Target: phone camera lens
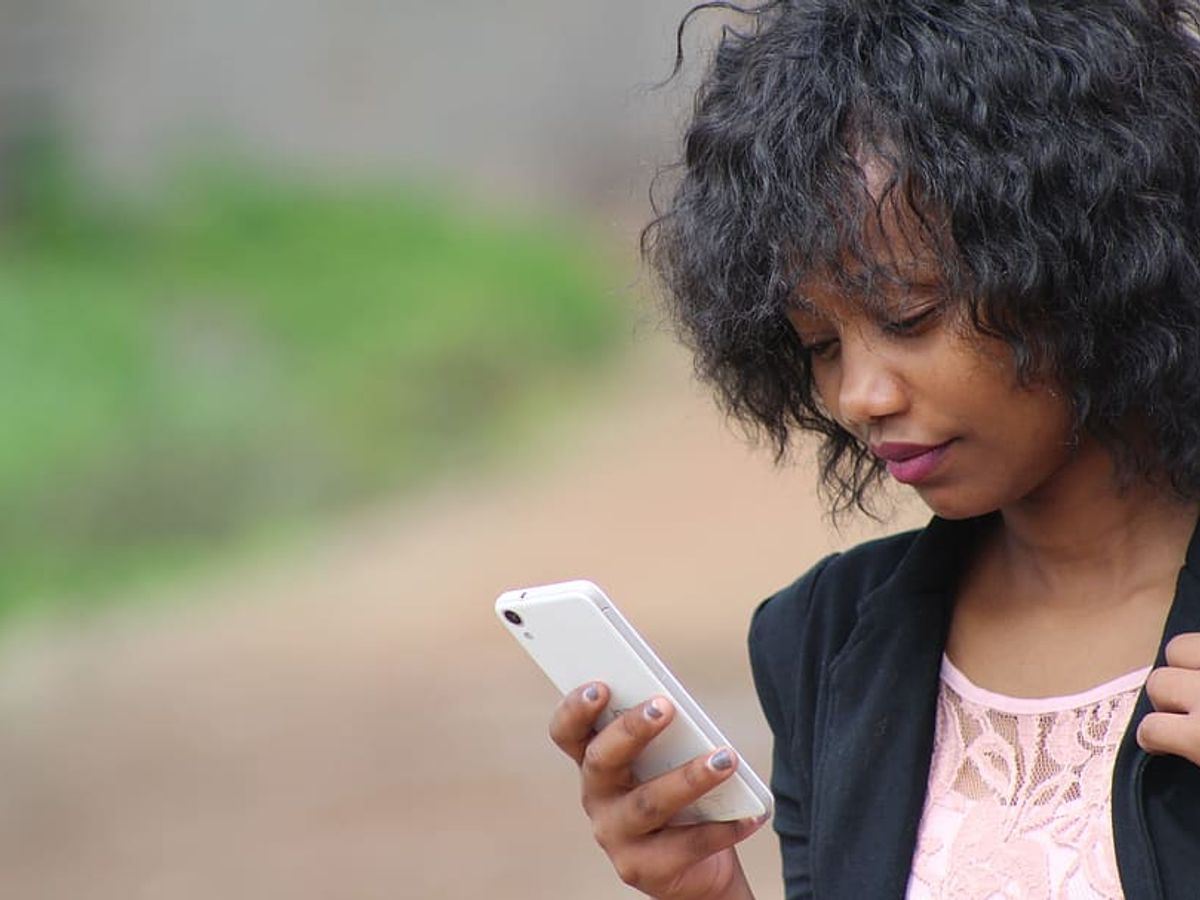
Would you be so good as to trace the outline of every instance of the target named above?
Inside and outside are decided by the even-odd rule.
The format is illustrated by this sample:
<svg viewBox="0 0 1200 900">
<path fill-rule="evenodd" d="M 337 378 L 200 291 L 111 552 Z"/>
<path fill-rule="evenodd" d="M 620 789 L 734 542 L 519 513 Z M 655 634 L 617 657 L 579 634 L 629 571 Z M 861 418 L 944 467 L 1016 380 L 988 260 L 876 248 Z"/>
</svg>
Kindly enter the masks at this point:
<svg viewBox="0 0 1200 900">
<path fill-rule="evenodd" d="M 512 610 L 505 610 L 503 614 L 505 619 L 514 625 L 519 626 L 523 624 L 523 620 L 519 614 Z"/>
</svg>

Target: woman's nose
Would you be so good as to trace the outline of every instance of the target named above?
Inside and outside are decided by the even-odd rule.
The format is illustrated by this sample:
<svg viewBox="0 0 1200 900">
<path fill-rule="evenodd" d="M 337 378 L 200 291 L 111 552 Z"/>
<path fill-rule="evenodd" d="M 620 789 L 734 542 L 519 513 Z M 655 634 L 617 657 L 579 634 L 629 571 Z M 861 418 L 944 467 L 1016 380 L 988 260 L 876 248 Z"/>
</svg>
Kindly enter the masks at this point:
<svg viewBox="0 0 1200 900">
<path fill-rule="evenodd" d="M 857 432 L 876 422 L 904 411 L 908 404 L 908 396 L 903 382 L 893 365 L 882 355 L 860 342 L 852 341 L 843 343 L 841 376 L 838 393 L 838 419 Z"/>
</svg>

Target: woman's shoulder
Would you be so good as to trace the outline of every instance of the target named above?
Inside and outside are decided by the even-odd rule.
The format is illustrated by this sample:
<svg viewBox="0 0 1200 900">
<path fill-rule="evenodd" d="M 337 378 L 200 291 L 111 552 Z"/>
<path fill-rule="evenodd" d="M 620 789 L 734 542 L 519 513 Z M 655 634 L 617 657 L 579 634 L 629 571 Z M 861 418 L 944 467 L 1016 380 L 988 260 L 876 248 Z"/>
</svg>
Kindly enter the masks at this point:
<svg viewBox="0 0 1200 900">
<path fill-rule="evenodd" d="M 753 615 L 749 637 L 750 665 L 763 709 L 776 734 L 791 734 L 798 711 L 814 701 L 815 691 L 826 665 L 845 646 L 860 619 L 863 599 L 895 574 L 922 532 L 912 531 L 863 543 L 850 549 L 826 556 L 790 585 L 763 601 Z"/>
<path fill-rule="evenodd" d="M 853 613 L 860 599 L 892 577 L 924 529 L 917 529 L 861 543 L 847 550 L 833 553 L 823 558 L 796 580 L 763 601 L 754 613 L 752 631 L 772 631 L 786 624 L 805 619 L 817 611 Z"/>
<path fill-rule="evenodd" d="M 871 617 L 877 627 L 888 628 L 897 624 L 897 617 L 909 617 L 931 599 L 941 610 L 982 531 L 991 526 L 991 515 L 973 519 L 951 520 L 934 517 L 926 527 L 862 543 L 848 550 L 828 555 L 793 583 L 763 601 L 753 615 L 749 638 L 752 664 L 764 670 L 818 669 L 847 644 L 859 623 Z"/>
</svg>

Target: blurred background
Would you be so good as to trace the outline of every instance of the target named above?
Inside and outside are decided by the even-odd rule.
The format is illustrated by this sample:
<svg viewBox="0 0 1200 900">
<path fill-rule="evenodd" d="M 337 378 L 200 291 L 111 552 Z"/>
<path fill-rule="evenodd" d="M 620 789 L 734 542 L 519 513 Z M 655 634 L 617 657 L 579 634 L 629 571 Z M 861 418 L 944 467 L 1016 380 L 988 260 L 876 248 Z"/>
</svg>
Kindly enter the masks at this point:
<svg viewBox="0 0 1200 900">
<path fill-rule="evenodd" d="M 828 551 L 879 529 L 831 530 L 812 495 L 812 467 L 777 470 L 722 421 L 663 327 L 635 250 L 654 171 L 670 160 L 718 19 L 701 19 L 686 38 L 689 65 L 665 88 L 685 1 L 609 0 L 605 3 L 333 0 L 2 0 L 0 22 L 0 763 L 0 898 L 600 898 L 630 895 L 612 876 L 577 807 L 575 774 L 544 737 L 556 693 L 493 619 L 493 597 L 510 587 L 583 576 L 602 583 L 764 775 L 770 751 L 745 664 L 744 631 L 754 605 Z M 774 840 L 766 830 L 746 845 L 747 866 L 761 898 L 780 898 Z"/>
</svg>

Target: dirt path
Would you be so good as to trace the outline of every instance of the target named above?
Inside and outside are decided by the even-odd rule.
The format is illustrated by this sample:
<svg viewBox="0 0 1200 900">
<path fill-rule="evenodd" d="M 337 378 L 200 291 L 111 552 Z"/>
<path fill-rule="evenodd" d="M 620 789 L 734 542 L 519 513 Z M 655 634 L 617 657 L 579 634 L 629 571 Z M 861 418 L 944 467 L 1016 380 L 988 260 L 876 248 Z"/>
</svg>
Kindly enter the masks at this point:
<svg viewBox="0 0 1200 900">
<path fill-rule="evenodd" d="M 777 473 L 721 425 L 706 396 L 690 382 L 687 361 L 652 337 L 605 396 L 545 439 L 541 460 L 441 488 L 415 508 L 381 509 L 293 557 L 191 588 L 195 601 L 135 611 L 85 627 L 25 633 L 7 641 L 0 664 L 0 897 L 33 900 L 441 898 L 609 898 L 628 895 L 610 874 L 576 807 L 574 773 L 543 736 L 554 692 L 492 618 L 491 601 L 502 588 L 574 576 L 589 576 L 607 586 L 754 763 L 765 771 L 768 749 L 744 662 L 743 633 L 752 605 L 827 550 L 856 536 L 832 537 L 819 519 L 804 471 Z M 779 898 L 773 837 L 764 832 L 751 841 L 745 855 L 761 899 Z"/>
</svg>

